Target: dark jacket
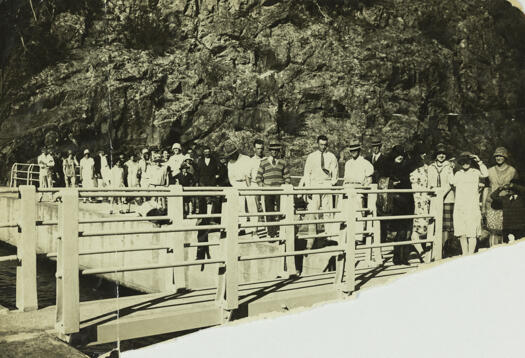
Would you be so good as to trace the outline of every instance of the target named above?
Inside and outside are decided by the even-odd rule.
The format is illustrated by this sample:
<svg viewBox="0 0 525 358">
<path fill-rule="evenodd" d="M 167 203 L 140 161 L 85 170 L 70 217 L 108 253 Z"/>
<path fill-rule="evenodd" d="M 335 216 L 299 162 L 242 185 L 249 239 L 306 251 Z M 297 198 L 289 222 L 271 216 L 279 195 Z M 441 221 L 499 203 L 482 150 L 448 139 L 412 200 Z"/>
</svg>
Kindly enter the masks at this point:
<svg viewBox="0 0 525 358">
<path fill-rule="evenodd" d="M 217 180 L 216 175 L 219 175 L 219 170 L 218 161 L 214 158 L 210 158 L 210 162 L 207 166 L 205 162 L 205 158 L 200 158 L 195 165 L 195 174 L 198 179 L 198 184 L 201 186 L 217 186 Z"/>
<path fill-rule="evenodd" d="M 370 155 L 364 159 L 367 159 L 372 164 L 374 168 L 374 172 L 372 176 L 373 183 L 378 183 L 379 179 L 380 178 L 384 177 L 388 177 L 387 173 L 386 172 L 387 163 L 386 162 L 386 158 L 385 154 L 381 153 L 381 154 L 377 161 L 375 163 L 372 159 L 373 157 L 374 156 Z"/>
</svg>

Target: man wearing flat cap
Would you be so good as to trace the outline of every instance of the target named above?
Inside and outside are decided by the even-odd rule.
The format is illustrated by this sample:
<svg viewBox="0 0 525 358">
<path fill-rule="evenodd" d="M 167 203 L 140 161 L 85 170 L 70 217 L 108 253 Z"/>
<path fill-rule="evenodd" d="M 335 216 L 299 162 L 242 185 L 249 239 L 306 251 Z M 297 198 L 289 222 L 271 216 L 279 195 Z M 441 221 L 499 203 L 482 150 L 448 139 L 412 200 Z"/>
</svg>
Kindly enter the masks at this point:
<svg viewBox="0 0 525 358">
<path fill-rule="evenodd" d="M 347 184 L 362 185 L 366 186 L 371 184 L 372 180 L 372 176 L 374 172 L 374 168 L 372 164 L 367 160 L 360 155 L 361 149 L 361 143 L 357 140 L 352 140 L 348 148 L 350 152 L 350 159 L 345 163 L 344 178 L 344 183 Z"/>
<path fill-rule="evenodd" d="M 261 160 L 257 174 L 256 181 L 259 186 L 278 186 L 291 183 L 291 179 L 288 166 L 284 159 L 280 159 L 281 144 L 276 141 L 272 141 L 269 146 L 270 154 L 269 156 Z M 268 195 L 264 196 L 266 212 L 274 212 L 280 210 L 280 197 L 276 195 Z M 275 226 L 268 227 L 268 233 L 271 238 L 276 237 L 279 229 Z M 278 220 L 276 216 L 268 216 L 266 218 L 267 222 Z"/>
</svg>

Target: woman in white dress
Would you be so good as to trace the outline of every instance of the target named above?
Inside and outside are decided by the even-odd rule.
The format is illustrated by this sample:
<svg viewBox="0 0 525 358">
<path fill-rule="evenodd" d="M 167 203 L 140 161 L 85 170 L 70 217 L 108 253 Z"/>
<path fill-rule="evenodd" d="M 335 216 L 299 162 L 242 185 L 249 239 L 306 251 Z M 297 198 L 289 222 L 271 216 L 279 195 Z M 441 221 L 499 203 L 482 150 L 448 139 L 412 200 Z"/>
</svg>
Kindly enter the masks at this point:
<svg viewBox="0 0 525 358">
<path fill-rule="evenodd" d="M 463 255 L 473 254 L 475 250 L 478 237 L 481 231 L 481 214 L 479 188 L 480 178 L 484 178 L 488 176 L 488 172 L 487 168 L 482 162 L 479 157 L 468 152 L 462 152 L 457 161 L 460 167 L 459 171 L 455 173 L 451 184 L 454 186 L 456 199 L 453 214 L 454 231 L 455 235 L 460 237 L 460 241 Z M 471 167 L 473 161 L 478 164 L 479 170 Z"/>
</svg>

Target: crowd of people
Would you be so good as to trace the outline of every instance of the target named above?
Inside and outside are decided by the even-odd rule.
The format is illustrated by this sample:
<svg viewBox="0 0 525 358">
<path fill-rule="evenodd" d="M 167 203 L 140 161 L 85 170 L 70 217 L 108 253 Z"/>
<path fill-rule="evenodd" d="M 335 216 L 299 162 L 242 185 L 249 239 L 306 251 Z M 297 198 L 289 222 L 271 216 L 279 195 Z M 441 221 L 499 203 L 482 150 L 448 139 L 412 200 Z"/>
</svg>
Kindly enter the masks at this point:
<svg viewBox="0 0 525 358">
<path fill-rule="evenodd" d="M 430 150 L 419 142 L 408 153 L 402 145 L 396 145 L 387 153 L 383 153 L 381 140 L 373 137 L 369 145 L 371 152 L 367 157 L 362 154 L 362 142 L 353 139 L 338 157 L 330 151 L 328 138 L 321 134 L 317 139 L 317 149 L 307 156 L 299 186 L 328 187 L 339 184 L 365 186 L 377 182 L 379 188 L 422 189 L 439 187 L 443 189 L 443 242 L 444 248 L 458 237 L 462 254 L 474 254 L 484 233 L 489 232 L 489 246 L 525 237 L 525 224 L 523 218 L 525 211 L 525 187 L 518 177 L 516 169 L 509 164 L 509 152 L 502 146 L 493 152 L 494 165 L 488 168 L 475 153 L 463 152 L 453 159 L 444 144 L 439 144 Z M 221 153 L 213 153 L 209 147 L 203 147 L 199 156 L 191 147 L 184 153 L 180 143 L 173 144 L 170 151 L 144 148 L 140 154 L 116 155 L 111 166 L 106 154 L 101 150 L 93 156 L 86 148 L 79 162 L 70 150 L 60 158 L 44 147 L 38 159 L 41 187 L 59 186 L 93 188 L 98 187 L 119 188 L 123 187 L 152 188 L 178 184 L 184 186 L 232 186 L 236 188 L 278 186 L 291 183 L 290 166 L 282 154 L 282 144 L 271 139 L 265 156 L 265 141 L 256 138 L 253 143 L 253 155 L 249 156 L 242 153 L 235 141 L 227 140 Z M 429 214 L 431 194 L 424 192 L 409 194 L 379 194 L 377 202 L 377 215 Z M 427 238 L 430 218 L 381 222 L 381 241 L 414 241 Z M 266 195 L 264 197 L 252 196 L 239 196 L 239 207 L 249 213 L 280 211 L 280 196 Z M 217 197 L 186 198 L 184 200 L 184 213 L 218 213 L 222 209 Z M 315 211 L 336 209 L 339 205 L 335 195 L 304 196 L 309 210 Z M 423 245 L 394 247 L 394 264 L 407 264 L 413 251 L 420 257 L 424 249 Z M 278 220 L 277 214 L 264 217 L 254 216 L 241 218 L 256 222 L 261 219 L 269 221 Z M 271 237 L 279 237 L 278 226 L 270 226 L 267 233 Z M 310 224 L 309 231 L 315 236 L 321 228 Z M 324 230 L 339 230 L 338 225 L 326 224 Z M 319 240 L 309 240 L 306 248 L 312 247 Z M 334 214 L 314 214 L 314 216 L 327 218 Z"/>
</svg>

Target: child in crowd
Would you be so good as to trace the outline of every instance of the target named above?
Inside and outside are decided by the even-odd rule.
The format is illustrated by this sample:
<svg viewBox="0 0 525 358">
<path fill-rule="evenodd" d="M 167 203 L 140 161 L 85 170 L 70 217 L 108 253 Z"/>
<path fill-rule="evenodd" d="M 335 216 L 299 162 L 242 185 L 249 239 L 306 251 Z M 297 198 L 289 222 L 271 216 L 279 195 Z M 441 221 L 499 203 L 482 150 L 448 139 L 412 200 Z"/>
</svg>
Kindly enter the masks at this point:
<svg viewBox="0 0 525 358">
<path fill-rule="evenodd" d="M 180 167 L 181 172 L 175 176 L 176 184 L 184 187 L 188 186 L 190 187 L 195 185 L 195 179 L 193 175 L 189 171 L 189 166 L 185 161 Z M 184 197 L 183 201 L 184 203 L 184 214 L 187 215 L 190 211 L 190 202 L 191 204 L 191 212 L 195 212 L 196 208 L 195 206 L 195 202 L 194 198 L 190 197 Z"/>
</svg>

